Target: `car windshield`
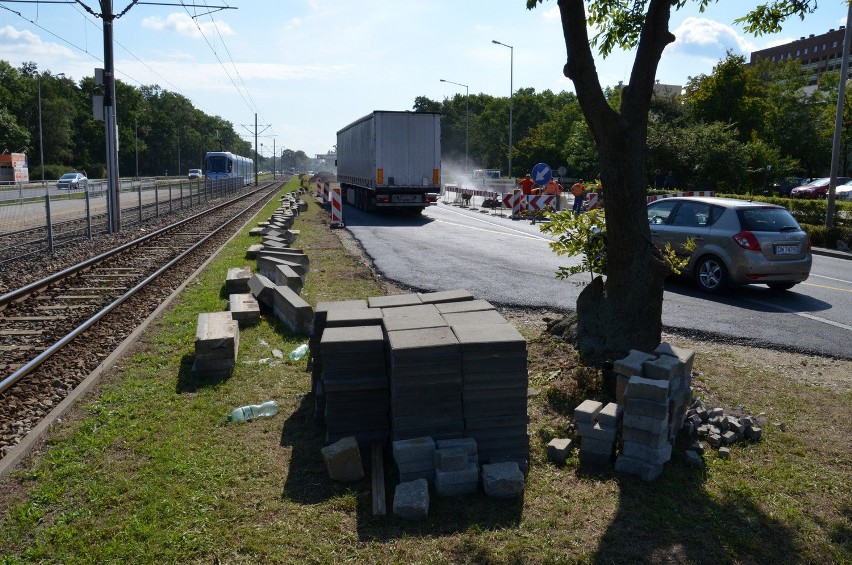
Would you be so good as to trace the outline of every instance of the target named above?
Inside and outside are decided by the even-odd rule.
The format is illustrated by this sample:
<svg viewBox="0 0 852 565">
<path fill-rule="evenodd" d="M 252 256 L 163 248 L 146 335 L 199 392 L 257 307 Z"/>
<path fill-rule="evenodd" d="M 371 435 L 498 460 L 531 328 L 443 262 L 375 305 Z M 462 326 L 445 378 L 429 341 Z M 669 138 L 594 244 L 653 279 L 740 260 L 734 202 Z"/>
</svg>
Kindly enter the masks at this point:
<svg viewBox="0 0 852 565">
<path fill-rule="evenodd" d="M 739 209 L 737 213 L 742 229 L 750 231 L 777 232 L 798 231 L 801 229 L 796 221 L 786 209 L 780 208 L 763 207 L 761 208 L 751 208 Z"/>
<path fill-rule="evenodd" d="M 829 184 L 830 180 L 829 178 L 825 178 L 817 180 L 811 183 L 810 182 L 810 186 L 823 186 Z"/>
<path fill-rule="evenodd" d="M 65 179 L 72 179 L 76 177 L 76 173 L 67 173 L 60 178 Z"/>
</svg>

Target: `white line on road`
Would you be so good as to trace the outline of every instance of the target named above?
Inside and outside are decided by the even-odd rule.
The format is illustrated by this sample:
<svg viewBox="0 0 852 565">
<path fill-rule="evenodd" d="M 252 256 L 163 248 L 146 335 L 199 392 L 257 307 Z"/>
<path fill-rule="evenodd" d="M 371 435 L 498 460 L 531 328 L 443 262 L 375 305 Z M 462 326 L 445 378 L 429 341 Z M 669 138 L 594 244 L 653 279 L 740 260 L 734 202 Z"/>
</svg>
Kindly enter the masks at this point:
<svg viewBox="0 0 852 565">
<path fill-rule="evenodd" d="M 463 217 L 467 219 L 487 224 L 494 227 L 498 227 L 504 230 L 515 232 L 526 238 L 542 240 L 549 242 L 554 240 L 554 239 L 528 233 L 509 226 L 504 226 L 479 218 L 451 210 L 443 208 L 440 209 Z M 456 224 L 454 223 L 436 219 L 436 222 L 444 223 L 461 227 L 472 227 L 461 224 Z M 494 231 L 497 233 L 502 233 L 495 230 L 481 230 L 484 231 Z M 506 235 L 514 235 L 512 234 L 503 234 Z"/>
<path fill-rule="evenodd" d="M 823 323 L 847 330 L 852 331 L 852 327 L 841 323 L 798 311 L 774 304 L 749 298 L 744 298 L 745 301 L 751 302 L 770 308 L 776 309 L 788 313 L 793 314 L 815 321 Z"/>
<path fill-rule="evenodd" d="M 825 279 L 829 280 L 846 284 L 852 284 L 852 281 L 848 281 L 843 279 L 840 279 L 824 276 L 812 273 L 811 272 L 810 277 L 814 278 L 818 278 Z"/>
</svg>

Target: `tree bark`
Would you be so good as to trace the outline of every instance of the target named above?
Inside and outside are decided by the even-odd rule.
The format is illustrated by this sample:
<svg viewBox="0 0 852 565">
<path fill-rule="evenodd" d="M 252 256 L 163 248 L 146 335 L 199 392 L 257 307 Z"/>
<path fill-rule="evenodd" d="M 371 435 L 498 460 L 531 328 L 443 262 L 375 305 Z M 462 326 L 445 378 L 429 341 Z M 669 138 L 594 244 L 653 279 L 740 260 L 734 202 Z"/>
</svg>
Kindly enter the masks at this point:
<svg viewBox="0 0 852 565">
<path fill-rule="evenodd" d="M 646 211 L 646 183 L 647 123 L 656 70 L 664 47 L 675 39 L 668 29 L 671 3 L 666 0 L 651 0 L 640 37 L 629 85 L 623 89 L 621 107 L 617 112 L 608 105 L 599 81 L 586 29 L 586 15 L 583 0 L 558 0 L 566 45 L 567 59 L 563 74 L 573 81 L 580 105 L 595 140 L 602 168 L 601 177 L 605 198 L 607 245 L 607 280 L 598 278 L 581 293 L 577 303 L 578 323 L 578 347 L 584 358 L 592 362 L 621 358 L 632 348 L 650 352 L 661 342 L 663 283 L 669 269 L 651 240 Z"/>
</svg>

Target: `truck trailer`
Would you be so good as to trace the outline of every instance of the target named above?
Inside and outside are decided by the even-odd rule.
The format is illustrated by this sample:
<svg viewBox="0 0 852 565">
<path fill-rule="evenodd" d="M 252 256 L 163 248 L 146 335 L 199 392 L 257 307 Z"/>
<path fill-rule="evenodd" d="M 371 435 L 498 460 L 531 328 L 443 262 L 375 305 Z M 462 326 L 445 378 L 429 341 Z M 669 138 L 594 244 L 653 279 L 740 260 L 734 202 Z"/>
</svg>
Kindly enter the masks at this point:
<svg viewBox="0 0 852 565">
<path fill-rule="evenodd" d="M 364 211 L 372 211 L 383 208 L 398 208 L 420 213 L 427 207 L 436 203 L 441 184 L 440 114 L 428 112 L 387 111 L 374 111 L 337 132 L 337 176 L 346 202 Z"/>
</svg>

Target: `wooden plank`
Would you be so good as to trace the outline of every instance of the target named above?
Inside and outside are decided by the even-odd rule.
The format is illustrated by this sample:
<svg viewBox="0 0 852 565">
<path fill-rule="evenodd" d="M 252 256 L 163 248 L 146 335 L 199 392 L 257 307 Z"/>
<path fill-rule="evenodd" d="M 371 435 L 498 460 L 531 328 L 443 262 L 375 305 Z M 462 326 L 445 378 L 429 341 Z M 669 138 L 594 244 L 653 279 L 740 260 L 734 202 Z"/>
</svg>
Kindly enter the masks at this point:
<svg viewBox="0 0 852 565">
<path fill-rule="evenodd" d="M 384 463 L 382 446 L 379 444 L 372 444 L 372 451 L 371 465 L 372 471 L 372 503 L 374 516 L 386 516 L 386 502 L 384 472 Z"/>
</svg>

